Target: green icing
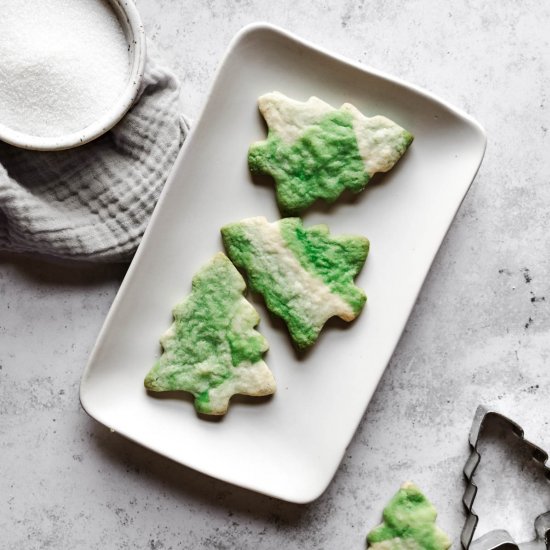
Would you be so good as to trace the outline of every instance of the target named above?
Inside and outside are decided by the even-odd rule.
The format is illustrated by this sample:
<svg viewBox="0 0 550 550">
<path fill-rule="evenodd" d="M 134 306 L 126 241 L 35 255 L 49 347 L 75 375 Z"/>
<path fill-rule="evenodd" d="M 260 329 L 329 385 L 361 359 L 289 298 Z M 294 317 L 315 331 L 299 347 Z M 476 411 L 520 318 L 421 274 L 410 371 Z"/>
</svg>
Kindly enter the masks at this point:
<svg viewBox="0 0 550 550">
<path fill-rule="evenodd" d="M 415 548 L 426 550 L 446 550 L 451 546 L 451 542 L 446 534 L 435 525 L 437 513 L 434 507 L 415 485 L 406 482 L 385 508 L 383 514 L 384 522 L 369 533 L 367 537 L 368 546 L 373 549 L 398 550 L 408 550 Z"/>
<path fill-rule="evenodd" d="M 208 390 L 206 390 L 196 395 L 195 400 L 195 405 L 198 411 L 206 413 L 210 410 L 209 403 L 210 399 L 209 398 L 209 394 Z"/>
<path fill-rule="evenodd" d="M 322 328 L 308 318 L 304 311 L 304 304 L 310 301 L 309 297 L 294 284 L 297 281 L 289 280 L 273 251 L 263 247 L 254 234 L 259 229 L 249 230 L 246 220 L 224 226 L 221 231 L 224 244 L 228 255 L 236 266 L 245 269 L 250 287 L 256 292 L 262 294 L 270 311 L 284 320 L 291 336 L 297 347 L 304 348 L 314 344 Z M 305 270 L 322 281 L 335 294 L 339 295 L 350 304 L 357 315 L 365 303 L 366 297 L 362 290 L 354 286 L 353 279 L 365 261 L 368 251 L 368 241 L 361 237 L 330 237 L 327 226 L 316 226 L 308 229 L 304 228 L 299 218 L 290 218 L 279 221 L 279 229 L 284 243 Z"/>
<path fill-rule="evenodd" d="M 180 390 L 192 393 L 195 397 L 195 406 L 198 411 L 207 414 L 212 412 L 211 390 L 232 379 L 236 368 L 243 363 L 255 363 L 261 360 L 268 346 L 264 337 L 252 328 L 259 322 L 258 314 L 242 295 L 246 287 L 242 277 L 224 254 L 220 253 L 193 277 L 191 294 L 173 309 L 174 322 L 171 328 L 161 339 L 163 354 L 145 378 L 145 388 L 154 391 L 169 391 Z"/>
<path fill-rule="evenodd" d="M 354 285 L 354 279 L 363 266 L 369 251 L 369 242 L 366 238 L 358 236 L 330 236 L 328 227 L 324 225 L 318 225 L 306 229 L 299 218 L 287 218 L 280 221 L 281 232 L 286 244 L 306 270 L 321 278 L 333 293 L 337 294 L 350 304 L 356 315 L 360 312 L 366 301 L 366 296 L 362 289 Z"/>
<path fill-rule="evenodd" d="M 324 116 L 319 123 L 311 126 L 294 143 L 286 145 L 275 133 L 270 131 L 266 141 L 251 145 L 248 155 L 249 168 L 253 172 L 269 174 L 276 180 L 276 189 L 277 201 L 282 212 L 286 215 L 298 214 L 318 199 L 323 199 L 331 203 L 346 189 L 356 192 L 363 190 L 370 179 L 359 152 L 351 115 L 345 112 L 335 111 Z"/>
</svg>

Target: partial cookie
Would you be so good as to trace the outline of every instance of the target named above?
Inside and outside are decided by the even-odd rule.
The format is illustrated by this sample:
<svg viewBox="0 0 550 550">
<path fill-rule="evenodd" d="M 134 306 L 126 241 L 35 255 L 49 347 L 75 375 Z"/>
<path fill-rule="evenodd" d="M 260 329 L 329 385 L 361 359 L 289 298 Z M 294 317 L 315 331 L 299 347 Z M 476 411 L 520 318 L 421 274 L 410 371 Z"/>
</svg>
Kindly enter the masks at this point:
<svg viewBox="0 0 550 550">
<path fill-rule="evenodd" d="M 354 279 L 364 264 L 369 251 L 369 240 L 360 236 L 330 236 L 328 226 L 322 225 L 305 228 L 300 218 L 286 218 L 270 224 L 264 217 L 255 217 L 224 226 L 221 231 L 227 253 L 235 266 L 245 269 L 251 289 L 262 294 L 269 309 L 284 320 L 294 341 L 299 348 L 305 348 L 315 342 L 324 324 L 330 317 L 337 316 L 347 321 L 355 319 L 362 309 L 366 301 L 365 293 L 354 284 Z"/>
<path fill-rule="evenodd" d="M 446 550 L 451 546 L 451 542 L 447 535 L 435 525 L 437 513 L 434 507 L 414 484 L 406 481 L 385 508 L 383 514 L 384 522 L 369 533 L 367 537 L 368 548 L 372 550 Z"/>
<path fill-rule="evenodd" d="M 243 296 L 246 286 L 242 276 L 223 253 L 219 253 L 193 277 L 191 294 L 173 308 L 174 322 L 160 340 L 163 350 L 163 354 L 145 378 L 145 387 L 149 390 L 158 392 L 179 390 L 192 393 L 195 398 L 197 412 L 214 415 L 226 414 L 229 400 L 234 394 L 265 396 L 275 392 L 275 383 L 272 373 L 261 358 L 268 348 L 267 340 L 254 329 L 260 319 L 254 308 Z"/>
<path fill-rule="evenodd" d="M 306 102 L 295 101 L 278 92 L 272 92 L 258 98 L 259 108 L 268 126 L 268 139 L 252 144 L 249 149 L 248 160 L 250 170 L 254 173 L 268 174 L 275 179 L 278 205 L 284 215 L 298 215 L 318 199 L 333 203 L 346 188 L 355 193 L 362 191 L 375 173 L 389 171 L 404 153 L 413 140 L 413 136 L 394 122 L 383 116 L 366 117 L 352 105 L 347 103 L 337 109 L 313 96 Z"/>
</svg>

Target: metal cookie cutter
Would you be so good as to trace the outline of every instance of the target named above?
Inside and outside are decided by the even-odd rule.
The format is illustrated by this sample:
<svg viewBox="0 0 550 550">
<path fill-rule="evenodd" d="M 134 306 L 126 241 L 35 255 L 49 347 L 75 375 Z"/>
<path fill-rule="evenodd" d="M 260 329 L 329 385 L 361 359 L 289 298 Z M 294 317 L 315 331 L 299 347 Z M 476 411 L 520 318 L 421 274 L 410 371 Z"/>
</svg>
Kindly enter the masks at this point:
<svg viewBox="0 0 550 550">
<path fill-rule="evenodd" d="M 480 434 L 487 419 L 491 416 L 495 416 L 509 425 L 512 432 L 530 452 L 533 459 L 542 467 L 545 477 L 550 481 L 550 469 L 546 464 L 549 455 L 540 448 L 524 438 L 524 431 L 520 426 L 496 410 L 487 408 L 483 406 L 479 406 L 475 414 L 469 437 L 469 441 L 472 452 L 464 468 L 464 474 L 467 480 L 468 484 L 463 497 L 463 503 L 467 511 L 468 515 L 461 534 L 461 545 L 466 550 L 550 550 L 550 511 L 540 515 L 534 520 L 536 537 L 533 541 L 517 544 L 506 530 L 493 530 L 472 542 L 473 536 L 479 520 L 478 515 L 474 512 L 473 507 L 477 492 L 477 487 L 473 482 L 473 478 L 481 457 L 477 449 Z"/>
</svg>

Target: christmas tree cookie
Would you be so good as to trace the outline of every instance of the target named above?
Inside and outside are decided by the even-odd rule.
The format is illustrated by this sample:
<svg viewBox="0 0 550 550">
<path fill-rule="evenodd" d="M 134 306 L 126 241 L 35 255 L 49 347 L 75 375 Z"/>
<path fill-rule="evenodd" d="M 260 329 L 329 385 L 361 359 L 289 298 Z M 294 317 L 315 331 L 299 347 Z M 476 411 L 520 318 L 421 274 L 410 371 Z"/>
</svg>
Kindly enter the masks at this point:
<svg viewBox="0 0 550 550">
<path fill-rule="evenodd" d="M 295 343 L 300 348 L 305 348 L 315 342 L 324 324 L 330 317 L 337 316 L 347 321 L 355 319 L 362 309 L 366 301 L 365 293 L 354 284 L 354 279 L 364 264 L 369 250 L 369 240 L 359 236 L 331 236 L 327 226 L 321 225 L 305 228 L 300 218 L 286 218 L 270 224 L 264 217 L 255 217 L 227 225 L 221 229 L 224 244 L 228 255 L 235 265 L 245 270 L 252 290 L 262 294 L 269 309 L 284 320 Z"/>
<path fill-rule="evenodd" d="M 262 396 L 274 393 L 275 383 L 272 373 L 261 358 L 268 348 L 267 340 L 253 328 L 259 323 L 259 316 L 253 307 L 243 296 L 246 286 L 242 277 L 223 252 L 218 254 L 194 276 L 190 295 L 173 308 L 174 323 L 160 340 L 164 352 L 145 378 L 145 388 L 156 392 L 180 390 L 192 393 L 195 398 L 197 412 L 214 415 L 226 414 L 229 400 L 234 394 Z"/>
<path fill-rule="evenodd" d="M 389 171 L 409 147 L 413 139 L 411 134 L 384 116 L 365 117 L 353 104 L 345 103 L 338 110 L 314 96 L 304 103 L 291 99 L 278 92 L 262 95 L 258 100 L 259 108 L 268 126 L 268 139 L 250 145 L 248 156 L 249 167 L 252 172 L 271 175 L 275 179 L 278 205 L 284 215 L 298 215 L 318 199 L 333 203 L 346 188 L 355 193 L 362 191 L 375 173 Z"/>
<path fill-rule="evenodd" d="M 414 484 L 406 481 L 402 486 L 383 511 L 384 522 L 369 533 L 367 537 L 368 548 L 372 550 L 446 550 L 451 546 L 451 542 L 446 534 L 435 525 L 437 513 L 433 506 Z"/>
</svg>

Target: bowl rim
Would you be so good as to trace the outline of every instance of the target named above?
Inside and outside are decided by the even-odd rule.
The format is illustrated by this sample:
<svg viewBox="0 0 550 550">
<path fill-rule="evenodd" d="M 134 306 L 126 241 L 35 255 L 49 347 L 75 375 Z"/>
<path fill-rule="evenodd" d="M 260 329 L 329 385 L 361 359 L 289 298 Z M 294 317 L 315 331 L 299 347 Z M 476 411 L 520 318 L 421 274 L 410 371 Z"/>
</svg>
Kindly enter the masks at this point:
<svg viewBox="0 0 550 550">
<path fill-rule="evenodd" d="M 12 145 L 29 150 L 46 151 L 56 151 L 73 148 L 89 142 L 101 136 L 119 122 L 137 99 L 143 78 L 146 56 L 146 44 L 145 33 L 141 18 L 133 0 L 108 0 L 123 30 L 129 45 L 131 67 L 126 87 L 121 95 L 105 113 L 95 121 L 80 130 L 58 136 L 36 136 L 15 130 L 0 123 L 0 140 Z"/>
</svg>

